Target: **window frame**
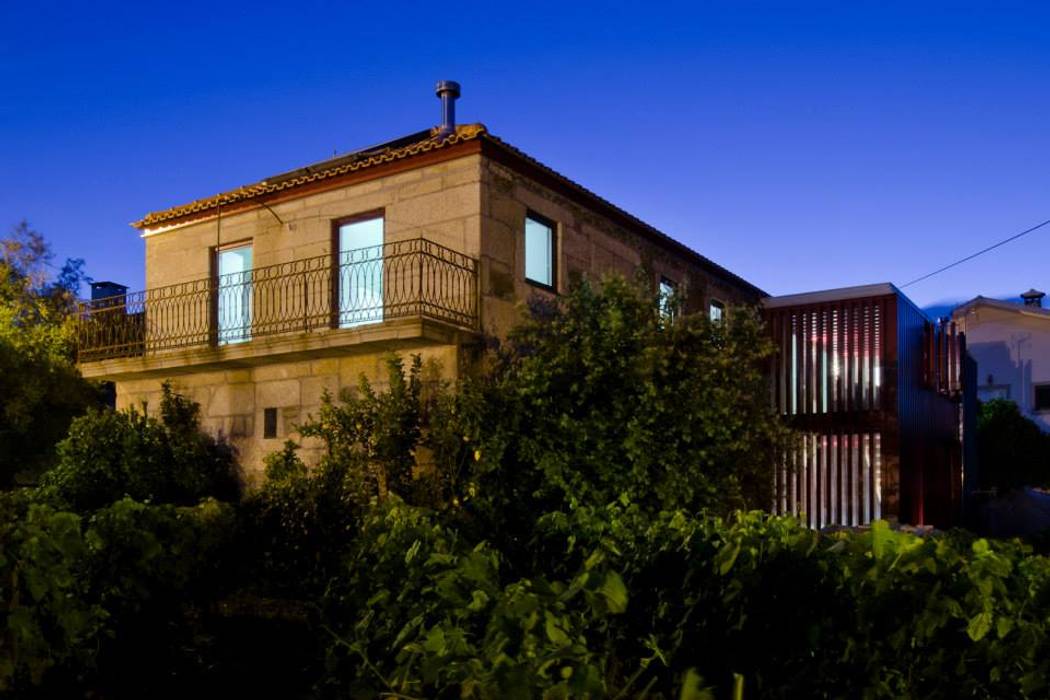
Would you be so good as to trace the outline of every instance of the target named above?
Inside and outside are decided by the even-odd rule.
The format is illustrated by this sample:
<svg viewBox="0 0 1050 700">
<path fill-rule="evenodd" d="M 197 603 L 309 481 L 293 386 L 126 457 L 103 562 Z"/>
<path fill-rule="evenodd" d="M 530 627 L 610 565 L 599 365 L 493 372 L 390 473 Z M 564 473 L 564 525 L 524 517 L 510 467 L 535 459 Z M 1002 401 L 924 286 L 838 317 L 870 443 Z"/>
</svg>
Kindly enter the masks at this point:
<svg viewBox="0 0 1050 700">
<path fill-rule="evenodd" d="M 251 342 L 254 323 L 254 272 L 256 268 L 254 241 L 253 236 L 210 246 L 210 262 L 212 283 L 214 288 L 211 295 L 210 305 L 210 345 L 217 347 Z M 247 271 L 250 276 L 247 284 L 250 288 L 247 312 L 248 325 L 244 337 L 237 338 L 232 340 L 224 339 L 220 321 L 222 287 L 221 282 L 220 258 L 223 253 L 241 248 L 249 248 L 251 252 L 251 266 Z"/>
<path fill-rule="evenodd" d="M 526 213 L 523 221 L 522 236 L 523 264 L 522 268 L 524 281 L 533 286 L 550 292 L 557 293 L 559 268 L 558 263 L 558 254 L 559 250 L 558 239 L 559 234 L 557 222 L 530 209 Z M 528 277 L 527 221 L 531 220 L 548 228 L 551 232 L 550 261 L 551 285 Z"/>
<path fill-rule="evenodd" d="M 338 281 L 340 280 L 341 228 L 347 225 L 380 218 L 383 222 L 383 247 L 387 246 L 386 211 L 384 206 L 336 218 L 330 220 L 330 275 L 332 281 L 329 300 L 330 316 L 329 326 L 333 329 L 341 329 L 346 328 L 341 322 L 341 290 Z"/>
<path fill-rule="evenodd" d="M 681 288 L 680 284 L 666 275 L 659 275 L 657 282 L 657 291 L 660 301 L 660 313 L 662 317 L 672 321 L 679 316 L 681 302 L 681 298 L 677 299 L 678 303 L 674 306 L 669 305 L 669 300 L 677 296 Z M 663 289 L 666 285 L 670 290 L 670 295 L 665 295 Z"/>
<path fill-rule="evenodd" d="M 713 297 L 708 300 L 707 309 L 708 320 L 712 322 L 724 322 L 727 314 L 727 306 L 722 300 Z M 712 312 L 716 307 L 720 311 L 718 320 L 712 317 Z"/>
</svg>

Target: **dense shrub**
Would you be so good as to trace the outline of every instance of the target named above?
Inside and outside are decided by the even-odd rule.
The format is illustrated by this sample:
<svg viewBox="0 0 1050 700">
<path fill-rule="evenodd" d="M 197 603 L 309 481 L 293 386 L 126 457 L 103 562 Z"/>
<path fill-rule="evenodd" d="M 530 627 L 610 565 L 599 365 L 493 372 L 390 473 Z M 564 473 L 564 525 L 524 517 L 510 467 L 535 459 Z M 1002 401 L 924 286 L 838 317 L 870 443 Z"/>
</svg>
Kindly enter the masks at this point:
<svg viewBox="0 0 1050 700">
<path fill-rule="evenodd" d="M 563 580 L 531 579 L 502 583 L 500 576 L 500 555 L 487 544 L 466 542 L 431 513 L 393 500 L 373 510 L 364 523 L 360 538 L 345 566 L 344 575 L 333 580 L 322 602 L 327 631 L 333 635 L 324 690 L 339 696 L 370 697 L 465 697 L 508 698 L 601 696 L 612 657 L 607 654 L 608 619 L 623 612 L 628 602 L 620 576 L 606 568 L 602 556 L 591 556 L 573 577 Z"/>
<path fill-rule="evenodd" d="M 188 645 L 187 606 L 222 593 L 221 563 L 226 558 L 232 537 L 233 508 L 211 501 L 196 507 L 151 506 L 125 499 L 86 517 L 34 502 L 23 493 L 0 496 L 0 612 L 3 634 L 0 644 L 0 691 L 25 693 L 46 681 L 47 695 L 74 692 L 73 688 L 143 689 L 165 675 L 169 683 L 180 664 L 175 659 Z"/>
<path fill-rule="evenodd" d="M 41 684 L 50 669 L 67 664 L 86 668 L 94 662 L 94 644 L 107 619 L 106 611 L 89 594 L 89 585 L 81 575 L 88 548 L 83 535 L 81 518 L 73 513 L 58 512 L 45 505 L 31 503 L 24 492 L 0 494 L 0 694 Z"/>
<path fill-rule="evenodd" d="M 1024 486 L 1050 486 L 1050 435 L 1043 433 L 1037 424 L 1022 415 L 1016 403 L 1006 399 L 993 399 L 981 405 L 977 423 L 977 444 L 981 487 L 988 489 L 1007 490 Z"/>
<path fill-rule="evenodd" d="M 126 411 L 96 410 L 73 421 L 68 437 L 58 445 L 58 464 L 42 478 L 42 492 L 56 503 L 80 512 L 101 508 L 126 496 L 139 501 L 191 505 L 208 496 L 230 501 L 236 500 L 240 491 L 240 479 L 234 452 L 226 442 L 211 437 L 200 430 L 198 405 L 172 391 L 170 385 L 164 384 L 159 418 L 133 408 Z"/>
<path fill-rule="evenodd" d="M 650 511 L 673 509 L 729 511 L 737 507 L 762 507 L 771 499 L 771 467 L 789 437 L 770 406 L 764 364 L 773 349 L 755 312 L 738 307 L 721 323 L 698 314 L 668 318 L 660 312 L 660 301 L 643 288 L 611 276 L 598 287 L 580 283 L 571 293 L 554 301 L 534 300 L 528 318 L 512 332 L 472 392 L 481 396 L 464 403 L 463 414 L 477 413 L 464 425 L 463 436 L 476 444 L 475 507 L 502 521 L 515 512 L 527 521 L 533 513 L 579 505 L 603 505 L 623 495 Z"/>
<path fill-rule="evenodd" d="M 749 513 L 724 519 L 665 512 L 651 520 L 636 508 L 618 506 L 545 517 L 532 578 L 508 577 L 501 554 L 483 542 L 468 541 L 429 512 L 390 502 L 371 514 L 342 576 L 333 582 L 324 601 L 325 624 L 333 636 L 326 687 L 339 695 L 388 693 L 416 697 L 615 697 L 641 693 L 653 698 L 678 698 L 684 680 L 699 672 L 724 697 L 740 681 L 754 697 L 1036 697 L 1044 695 L 1050 664 L 1047 630 L 1050 599 L 1050 562 L 1015 544 L 996 544 L 959 534 L 921 538 L 877 523 L 867 532 L 817 534 L 792 519 Z"/>
<path fill-rule="evenodd" d="M 283 450 L 268 456 L 266 468 L 266 480 L 260 489 L 248 497 L 241 507 L 242 548 L 237 554 L 244 570 L 251 573 L 249 586 L 262 593 L 309 598 L 323 591 L 331 572 L 345 555 L 347 549 L 357 536 L 361 511 L 367 503 L 362 501 L 360 476 L 346 461 L 326 460 L 313 470 L 308 470 L 296 453 L 297 445 L 288 441 Z"/>
</svg>

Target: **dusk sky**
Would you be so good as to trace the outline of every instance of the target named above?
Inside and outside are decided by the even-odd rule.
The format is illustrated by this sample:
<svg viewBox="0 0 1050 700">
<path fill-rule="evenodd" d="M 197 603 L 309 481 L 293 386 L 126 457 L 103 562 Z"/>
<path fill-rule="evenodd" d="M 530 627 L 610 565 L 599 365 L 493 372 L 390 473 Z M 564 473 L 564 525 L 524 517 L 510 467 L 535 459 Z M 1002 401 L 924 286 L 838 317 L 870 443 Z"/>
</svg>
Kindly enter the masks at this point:
<svg viewBox="0 0 1050 700">
<path fill-rule="evenodd" d="M 4 231 L 24 217 L 53 242 L 59 256 L 85 257 L 89 275 L 142 287 L 143 244 L 129 224 L 143 215 L 436 124 L 440 117 L 433 84 L 442 78 L 460 81 L 459 122 L 481 121 L 499 136 L 773 294 L 885 281 L 902 284 L 1050 217 L 1050 7 L 1045 3 L 715 3 L 595 5 L 568 3 L 342 3 L 301 0 L 296 3 L 4 3 L 0 13 L 0 226 Z M 1050 292 L 1050 226 L 904 291 L 922 306 L 977 296 L 1013 296 L 1033 286 Z"/>
</svg>

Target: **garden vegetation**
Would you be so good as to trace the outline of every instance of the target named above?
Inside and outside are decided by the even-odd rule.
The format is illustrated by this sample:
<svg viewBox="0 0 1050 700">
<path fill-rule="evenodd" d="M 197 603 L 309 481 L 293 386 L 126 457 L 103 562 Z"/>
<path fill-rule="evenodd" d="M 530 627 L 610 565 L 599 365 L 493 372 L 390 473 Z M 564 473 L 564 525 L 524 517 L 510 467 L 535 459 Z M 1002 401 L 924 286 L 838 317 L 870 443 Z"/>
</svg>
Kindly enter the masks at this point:
<svg viewBox="0 0 1050 700">
<path fill-rule="evenodd" d="M 323 698 L 552 698 L 1045 697 L 1050 669 L 1050 562 L 1017 542 L 990 542 L 959 531 L 922 537 L 878 523 L 863 531 L 813 532 L 794 519 L 765 515 L 773 461 L 792 441 L 769 405 L 763 367 L 771 351 L 755 314 L 738 308 L 722 322 L 662 315 L 658 298 L 612 277 L 598 286 L 582 284 L 557 301 L 535 301 L 510 339 L 485 351 L 477 369 L 452 385 L 416 358 L 390 357 L 387 381 L 329 398 L 299 432 L 324 447 L 320 463 L 307 469 L 294 442 L 268 458 L 265 483 L 245 495 L 237 491 L 235 455 L 225 444 L 200 433 L 195 406 L 167 388 L 161 406 L 125 412 L 91 411 L 74 421 L 40 487 L 0 495 L 0 689 L 22 697 L 178 697 L 225 692 Z"/>
</svg>

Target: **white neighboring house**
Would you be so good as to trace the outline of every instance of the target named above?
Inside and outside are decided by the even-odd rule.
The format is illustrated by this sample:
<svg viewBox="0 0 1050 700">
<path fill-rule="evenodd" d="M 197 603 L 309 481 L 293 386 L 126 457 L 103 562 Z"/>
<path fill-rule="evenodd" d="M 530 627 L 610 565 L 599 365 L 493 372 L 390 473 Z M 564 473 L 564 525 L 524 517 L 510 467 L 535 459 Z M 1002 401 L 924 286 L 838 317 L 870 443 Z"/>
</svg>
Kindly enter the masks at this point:
<svg viewBox="0 0 1050 700">
<path fill-rule="evenodd" d="M 997 398 L 1007 398 L 1017 403 L 1022 413 L 1032 419 L 1046 432 L 1050 432 L 1050 310 L 1042 307 L 1043 293 L 1033 289 L 1021 295 L 1024 303 L 998 300 L 979 296 L 955 308 L 952 313 L 952 319 L 966 336 L 966 348 L 977 364 L 977 397 L 982 401 Z"/>
</svg>

